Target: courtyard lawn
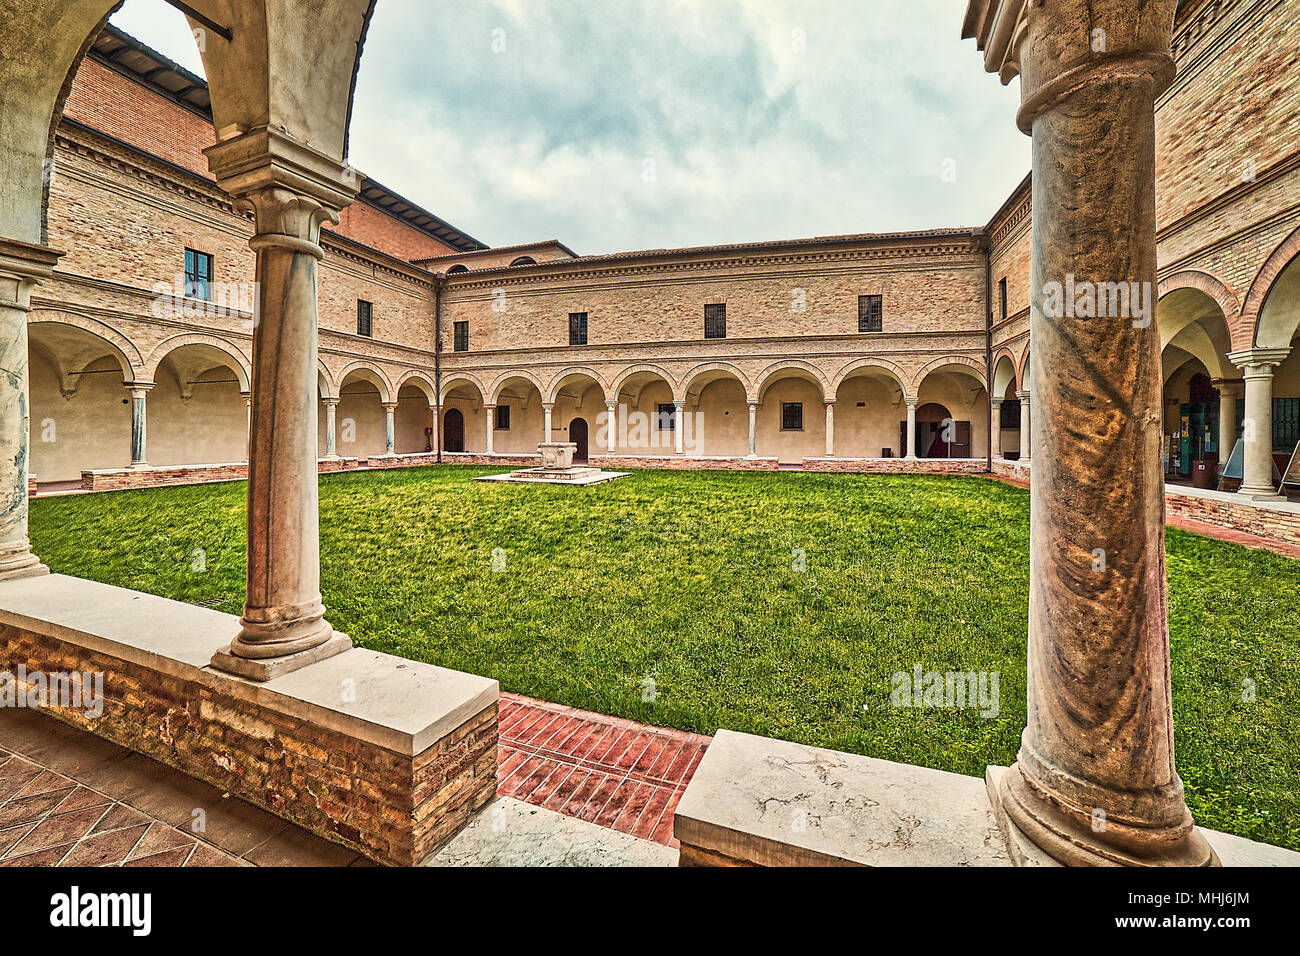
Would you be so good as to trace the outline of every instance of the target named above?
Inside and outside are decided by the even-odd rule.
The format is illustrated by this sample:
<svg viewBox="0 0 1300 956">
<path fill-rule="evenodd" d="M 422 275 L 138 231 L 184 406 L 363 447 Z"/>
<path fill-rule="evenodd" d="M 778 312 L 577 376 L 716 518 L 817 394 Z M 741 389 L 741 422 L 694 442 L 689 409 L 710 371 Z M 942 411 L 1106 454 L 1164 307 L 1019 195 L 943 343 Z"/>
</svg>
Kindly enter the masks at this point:
<svg viewBox="0 0 1300 956">
<path fill-rule="evenodd" d="M 1013 761 L 1025 718 L 1028 492 L 986 479 L 841 475 L 641 472 L 613 483 L 583 489 L 473 482 L 489 470 L 448 467 L 327 476 L 321 479 L 322 586 L 331 622 L 366 647 L 496 678 L 505 689 L 589 710 L 707 734 L 723 727 L 969 774 Z M 1177 757 L 1193 814 L 1205 825 L 1300 850 L 1300 562 L 1171 529 L 1168 547 Z M 243 595 L 245 486 L 234 483 L 35 500 L 31 521 L 34 547 L 51 569 L 239 614 Z M 994 718 L 975 710 L 900 709 L 890 706 L 892 674 L 924 670 L 999 672 L 1000 709 Z"/>
</svg>

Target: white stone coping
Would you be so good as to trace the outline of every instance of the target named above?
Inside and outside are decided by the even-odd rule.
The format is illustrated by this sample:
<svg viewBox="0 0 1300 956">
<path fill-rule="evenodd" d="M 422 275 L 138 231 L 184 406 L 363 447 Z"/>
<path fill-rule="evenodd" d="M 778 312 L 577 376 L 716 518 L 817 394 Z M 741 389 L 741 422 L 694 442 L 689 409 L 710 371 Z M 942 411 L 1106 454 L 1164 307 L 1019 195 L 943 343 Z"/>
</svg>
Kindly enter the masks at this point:
<svg viewBox="0 0 1300 956">
<path fill-rule="evenodd" d="M 593 461 L 605 459 L 633 459 L 651 461 L 662 460 L 666 461 L 677 460 L 700 461 L 737 462 L 778 462 L 779 458 L 774 456 L 770 457 L 740 455 L 720 456 L 702 456 L 685 454 L 681 455 L 671 454 L 641 454 L 631 450 L 624 452 L 605 453 L 597 454 L 593 453 L 589 455 L 589 460 Z"/>
<path fill-rule="evenodd" d="M 239 632 L 239 619 L 232 615 L 74 577 L 48 575 L 0 582 L 0 622 L 95 651 L 184 680 L 193 681 L 261 707 L 352 736 L 408 757 L 418 754 L 499 699 L 498 681 L 358 648 L 261 684 L 210 668 L 210 658 Z"/>
<path fill-rule="evenodd" d="M 920 465 L 936 462 L 953 462 L 971 464 L 987 465 L 988 459 L 984 457 L 970 458 L 919 458 L 909 459 L 905 457 L 879 457 L 807 456 L 802 460 L 808 461 L 825 462 L 871 463 L 888 463 L 909 462 Z"/>
<path fill-rule="evenodd" d="M 242 467 L 247 467 L 249 463 L 247 460 L 233 462 L 156 465 L 152 464 L 138 467 L 129 467 L 125 466 L 117 468 L 84 470 L 80 473 L 84 476 L 99 477 L 173 471 L 179 470 L 198 471 Z M 318 457 L 318 463 L 357 462 L 365 459 L 354 457 Z M 422 456 L 431 453 L 418 453 Z"/>
<path fill-rule="evenodd" d="M 1011 859 L 990 808 L 982 779 L 723 730 L 714 737 L 676 810 L 674 833 L 684 847 L 696 847 L 739 860 L 764 865 L 814 865 L 837 864 L 881 866 L 1011 866 Z"/>
</svg>

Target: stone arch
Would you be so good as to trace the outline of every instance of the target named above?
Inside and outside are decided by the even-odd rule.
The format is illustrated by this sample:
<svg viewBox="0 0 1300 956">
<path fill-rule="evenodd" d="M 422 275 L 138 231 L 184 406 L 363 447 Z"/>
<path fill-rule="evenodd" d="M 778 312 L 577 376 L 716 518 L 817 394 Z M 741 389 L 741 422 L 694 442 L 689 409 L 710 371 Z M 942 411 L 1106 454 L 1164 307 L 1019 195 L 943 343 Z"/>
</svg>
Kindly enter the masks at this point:
<svg viewBox="0 0 1300 956">
<path fill-rule="evenodd" d="M 839 371 L 831 381 L 826 394 L 832 398 L 836 396 L 842 384 L 855 373 L 864 369 L 876 369 L 886 372 L 894 379 L 900 390 L 907 397 L 906 375 L 900 366 L 886 359 L 874 357 L 863 357 L 850 362 Z"/>
<path fill-rule="evenodd" d="M 1187 270 L 1173 274 L 1161 281 L 1158 286 L 1157 300 L 1163 299 L 1169 294 L 1182 289 L 1194 289 L 1203 293 L 1218 304 L 1224 316 L 1235 343 L 1237 339 L 1236 330 L 1240 323 L 1241 305 L 1235 292 L 1214 276 L 1204 272 L 1193 270 Z"/>
<path fill-rule="evenodd" d="M 914 376 L 913 381 L 912 395 L 919 395 L 921 385 L 928 376 L 944 368 L 954 366 L 962 366 L 969 371 L 968 375 L 977 379 L 983 388 L 987 389 L 988 385 L 984 367 L 980 362 L 967 356 L 955 355 L 950 355 L 938 358 L 928 363 Z"/>
<path fill-rule="evenodd" d="M 1031 346 L 1032 342 L 1027 342 L 1022 353 L 1019 365 L 1018 379 L 1021 390 L 1027 389 L 1031 381 L 1030 368 Z"/>
<path fill-rule="evenodd" d="M 144 370 L 144 360 L 133 342 L 116 329 L 96 319 L 72 311 L 39 309 L 31 311 L 27 317 L 27 326 L 42 325 L 62 325 L 81 330 L 100 340 L 121 366 L 123 381 L 152 381 L 152 376 L 147 376 Z"/>
<path fill-rule="evenodd" d="M 486 394 L 490 396 L 490 404 L 497 404 L 502 390 L 512 379 L 522 379 L 528 381 L 537 389 L 539 396 L 547 395 L 546 387 L 537 375 L 527 370 L 520 369 L 506 372 L 498 376 L 489 389 Z"/>
<path fill-rule="evenodd" d="M 248 360 L 240 350 L 232 344 L 217 336 L 203 333 L 186 333 L 169 338 L 155 347 L 145 364 L 144 372 L 150 382 L 156 380 L 157 371 L 162 362 L 170 353 L 187 346 L 199 345 L 211 348 L 223 354 L 231 360 L 228 366 L 238 376 L 240 392 L 250 392 L 251 367 Z"/>
<path fill-rule="evenodd" d="M 446 404 L 447 398 L 451 391 L 461 385 L 469 385 L 477 392 L 480 403 L 486 403 L 486 396 L 490 393 L 475 376 L 466 372 L 458 372 L 444 375 L 441 390 L 441 404 Z"/>
<path fill-rule="evenodd" d="M 692 387 L 701 377 L 715 373 L 731 376 L 739 382 L 744 390 L 747 397 L 752 393 L 752 384 L 747 375 L 738 367 L 732 364 L 723 362 L 712 362 L 699 365 L 693 368 L 684 375 L 680 382 L 680 389 L 674 393 L 675 401 L 686 401 Z"/>
<path fill-rule="evenodd" d="M 799 373 L 788 377 L 803 378 L 811 381 L 820 388 L 823 402 L 828 394 L 832 394 L 829 390 L 829 382 L 821 369 L 811 363 L 800 360 L 786 360 L 772 364 L 757 377 L 757 387 L 749 396 L 750 400 L 760 401 L 768 386 L 788 372 Z"/>
<path fill-rule="evenodd" d="M 364 360 L 357 360 L 346 366 L 339 375 L 338 380 L 340 393 L 350 376 L 354 375 L 376 386 L 379 393 L 381 402 L 386 403 L 393 401 L 394 390 L 388 377 L 380 367 L 374 363 Z"/>
<path fill-rule="evenodd" d="M 1004 346 L 995 353 L 993 360 L 993 369 L 994 393 L 995 397 L 1001 397 L 1009 385 L 1014 386 L 1015 391 L 1020 389 L 1020 372 L 1019 363 L 1015 354 L 1010 347 Z M 1003 369 L 1009 370 L 1004 374 Z"/>
<path fill-rule="evenodd" d="M 1240 338 L 1233 328 L 1234 347 L 1239 341 L 1243 343 L 1240 347 L 1283 348 L 1289 347 L 1298 321 L 1289 321 L 1282 316 L 1283 309 L 1269 310 L 1271 314 L 1266 317 L 1265 312 L 1270 300 L 1282 285 L 1284 277 L 1293 274 L 1292 269 L 1300 270 L 1300 228 L 1297 228 L 1278 246 L 1261 267 L 1247 293 L 1240 315 Z"/>
<path fill-rule="evenodd" d="M 570 366 L 560 371 L 553 376 L 547 390 L 543 393 L 548 404 L 552 404 L 556 402 L 559 391 L 568 380 L 578 376 L 590 378 L 600 387 L 604 394 L 607 402 L 612 400 L 610 396 L 610 389 L 604 377 L 593 369 L 583 366 Z"/>
<path fill-rule="evenodd" d="M 427 373 L 419 370 L 406 370 L 395 383 L 393 396 L 400 396 L 402 389 L 408 384 L 419 389 L 426 397 L 431 406 L 437 404 L 435 397 L 435 390 Z"/>
<path fill-rule="evenodd" d="M 632 377 L 642 374 L 648 374 L 658 377 L 669 386 L 675 400 L 679 393 L 679 385 L 669 373 L 660 366 L 648 363 L 642 363 L 625 368 L 613 379 L 608 388 L 608 392 L 617 401 L 623 387 Z"/>
<path fill-rule="evenodd" d="M 337 400 L 339 396 L 336 381 L 323 360 L 318 358 L 318 389 L 320 398 Z"/>
</svg>

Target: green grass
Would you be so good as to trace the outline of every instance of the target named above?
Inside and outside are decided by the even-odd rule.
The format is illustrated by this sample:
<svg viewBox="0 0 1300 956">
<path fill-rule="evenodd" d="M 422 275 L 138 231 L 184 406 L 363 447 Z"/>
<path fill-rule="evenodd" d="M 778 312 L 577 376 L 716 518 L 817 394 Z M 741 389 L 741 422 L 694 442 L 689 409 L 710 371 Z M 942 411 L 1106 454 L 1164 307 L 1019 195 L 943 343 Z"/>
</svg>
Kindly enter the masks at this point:
<svg viewBox="0 0 1300 956">
<path fill-rule="evenodd" d="M 483 470 L 429 468 L 321 478 L 322 584 L 331 622 L 367 647 L 496 678 L 504 688 L 564 704 L 706 734 L 722 727 L 970 774 L 1013 760 L 1025 719 L 1028 493 L 984 479 L 834 475 L 645 472 L 586 489 L 471 483 Z M 1168 549 L 1178 764 L 1199 823 L 1300 849 L 1300 711 L 1300 562 L 1170 529 Z M 31 508 L 34 547 L 52 569 L 239 614 L 244 590 L 244 487 L 242 483 L 35 500 Z M 1000 671 L 1001 711 L 994 720 L 969 710 L 892 709 L 890 675 L 921 663 L 927 670 Z M 504 550 L 506 572 L 493 573 L 493 549 Z M 806 572 L 793 571 L 795 548 L 806 552 Z M 1245 680 L 1254 681 L 1255 700 L 1242 699 Z M 194 571 L 196 548 L 203 551 L 207 570 Z"/>
</svg>

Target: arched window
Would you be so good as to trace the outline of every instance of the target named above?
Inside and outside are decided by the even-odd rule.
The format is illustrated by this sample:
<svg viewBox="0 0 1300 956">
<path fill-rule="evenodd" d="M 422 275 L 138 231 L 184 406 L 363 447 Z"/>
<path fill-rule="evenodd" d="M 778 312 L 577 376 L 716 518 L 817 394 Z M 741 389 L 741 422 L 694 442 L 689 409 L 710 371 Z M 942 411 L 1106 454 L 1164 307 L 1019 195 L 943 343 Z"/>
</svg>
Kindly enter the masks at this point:
<svg viewBox="0 0 1300 956">
<path fill-rule="evenodd" d="M 447 274 L 452 275 L 466 273 L 470 270 L 464 264 L 457 264 L 449 269 Z"/>
<path fill-rule="evenodd" d="M 512 261 L 511 266 L 516 266 L 535 265 L 537 260 L 529 256 L 522 256 Z"/>
</svg>

